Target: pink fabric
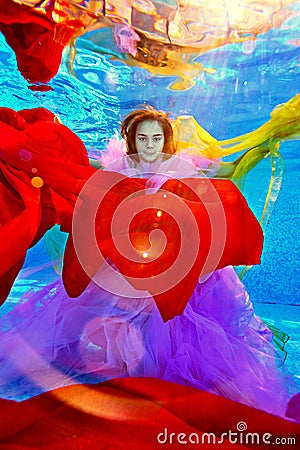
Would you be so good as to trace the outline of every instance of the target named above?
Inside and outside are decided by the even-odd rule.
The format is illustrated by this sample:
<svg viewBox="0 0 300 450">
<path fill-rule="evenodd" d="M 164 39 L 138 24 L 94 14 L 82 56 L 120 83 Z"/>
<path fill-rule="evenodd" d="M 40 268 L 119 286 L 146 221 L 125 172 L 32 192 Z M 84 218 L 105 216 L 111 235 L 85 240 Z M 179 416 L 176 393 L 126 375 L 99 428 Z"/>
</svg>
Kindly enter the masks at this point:
<svg viewBox="0 0 300 450">
<path fill-rule="evenodd" d="M 130 177 L 149 177 L 147 184 L 150 193 L 154 193 L 170 178 L 185 178 L 206 176 L 213 177 L 215 176 L 220 167 L 220 161 L 217 159 L 210 159 L 187 151 L 176 154 L 171 157 L 164 155 L 153 162 L 149 163 L 140 161 L 137 154 L 129 155 L 126 154 L 126 142 L 115 137 L 110 139 L 105 150 L 101 153 L 100 163 L 106 170 L 118 172 Z"/>
</svg>

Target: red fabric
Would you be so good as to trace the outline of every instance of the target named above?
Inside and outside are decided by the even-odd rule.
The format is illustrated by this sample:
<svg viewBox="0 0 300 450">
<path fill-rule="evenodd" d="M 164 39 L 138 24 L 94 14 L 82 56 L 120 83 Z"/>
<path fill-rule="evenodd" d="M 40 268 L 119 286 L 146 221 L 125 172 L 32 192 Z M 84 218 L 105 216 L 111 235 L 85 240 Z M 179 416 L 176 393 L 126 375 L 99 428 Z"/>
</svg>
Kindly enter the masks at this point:
<svg viewBox="0 0 300 450">
<path fill-rule="evenodd" d="M 0 108 L 0 130 L 2 134 L 2 139 L 0 153 L 0 244 L 0 280 L 1 284 L 0 293 L 0 304 L 4 302 L 19 271 L 23 264 L 27 249 L 34 244 L 56 223 L 60 224 L 65 230 L 70 231 L 73 208 L 79 192 L 86 180 L 96 170 L 89 167 L 87 152 L 81 140 L 65 126 L 59 123 L 54 123 L 55 117 L 50 111 L 40 108 L 16 112 L 8 108 Z M 39 188 L 32 186 L 31 179 L 36 176 L 40 177 L 43 181 L 43 186 Z"/>
<path fill-rule="evenodd" d="M 27 250 L 30 246 L 38 232 L 41 221 L 42 214 L 40 198 L 40 190 L 36 189 L 31 186 L 29 177 L 25 174 L 12 168 L 7 168 L 4 162 L 0 162 L 0 202 L 1 206 L 0 215 L 0 258 L 1 262 L 0 269 L 0 304 L 4 302 L 19 271 L 22 267 Z"/>
<path fill-rule="evenodd" d="M 62 52 L 74 33 L 74 27 L 62 24 L 56 24 L 52 19 L 51 13 L 54 5 L 54 0 L 49 1 L 46 8 L 46 14 L 38 11 L 28 6 L 15 3 L 11 0 L 0 0 L 0 30 L 4 35 L 7 42 L 15 52 L 19 70 L 28 81 L 34 83 L 45 83 L 55 76 L 59 68 L 62 57 Z"/>
<path fill-rule="evenodd" d="M 294 438 L 298 443 L 300 436 L 300 425 L 215 395 L 192 388 L 154 379 L 127 378 L 114 380 L 96 385 L 79 385 L 58 389 L 19 403 L 0 399 L 0 438 L 1 448 L 37 448 L 62 449 L 71 448 L 75 450 L 84 448 L 95 449 L 136 449 L 181 448 L 214 447 L 239 449 L 250 448 L 269 448 L 273 445 L 277 448 L 287 448 L 285 439 Z M 214 433 L 216 441 L 215 445 L 211 435 L 211 445 L 204 433 Z M 246 442 L 246 433 L 257 433 L 253 444 L 250 436 Z M 242 422 L 247 426 L 245 431 L 238 431 L 237 424 Z M 177 439 L 187 441 L 187 444 L 180 444 Z M 195 445 L 197 435 L 201 443 Z M 278 437 L 282 443 L 274 444 Z M 223 443 L 218 443 L 223 433 Z M 266 441 L 271 444 L 262 442 L 264 434 Z M 189 442 L 190 438 L 194 444 Z"/>
<path fill-rule="evenodd" d="M 162 186 L 162 190 L 154 194 L 132 196 L 143 191 L 147 180 L 124 178 L 110 189 L 102 201 L 98 200 L 99 205 L 98 212 L 93 220 L 93 206 L 89 209 L 88 204 L 94 205 L 101 196 L 100 186 L 93 192 L 81 192 L 82 205 L 75 212 L 75 221 L 81 221 L 80 237 L 69 237 L 65 253 L 63 274 L 64 284 L 69 295 L 74 298 L 82 293 L 91 279 L 96 273 L 105 258 L 109 258 L 136 289 L 148 290 L 153 295 L 164 321 L 182 313 L 195 287 L 200 275 L 204 275 L 227 265 L 250 265 L 259 263 L 263 241 L 263 234 L 261 228 L 242 195 L 234 184 L 228 180 L 193 179 L 177 180 L 169 180 Z M 116 208 L 125 200 L 125 208 L 138 213 L 129 225 L 129 237 L 134 247 L 140 250 L 128 258 L 119 252 L 115 240 L 120 244 L 125 244 L 128 235 L 122 222 L 122 214 L 117 221 L 117 228 L 112 232 L 111 227 Z M 161 255 L 149 263 L 141 254 L 149 248 L 149 236 L 151 232 L 158 229 L 164 233 L 167 244 Z M 161 278 L 157 276 L 173 265 L 181 251 L 181 247 L 188 247 L 188 253 L 178 267 L 174 279 L 168 271 Z M 95 233 L 101 254 L 95 253 L 94 243 L 89 241 L 88 235 Z M 170 207 L 169 193 L 175 194 L 178 201 L 174 207 Z M 199 249 L 197 245 L 197 236 L 193 227 L 195 223 L 200 236 Z M 195 260 L 191 261 L 188 256 L 196 246 Z M 181 239 L 181 231 L 189 238 L 185 243 Z M 161 217 L 157 217 L 158 211 L 162 211 Z M 133 261 L 134 256 L 139 258 L 138 262 Z M 163 212 L 164 203 L 168 212 Z M 178 278 L 184 272 L 183 280 Z M 201 195 L 197 195 L 201 187 Z"/>
<path fill-rule="evenodd" d="M 194 288 L 199 276 L 230 264 L 259 264 L 263 238 L 262 230 L 249 208 L 243 196 L 231 181 L 203 179 L 169 180 L 163 186 L 163 190 L 145 195 L 145 179 L 130 179 L 119 174 L 97 171 L 89 165 L 87 152 L 81 140 L 65 126 L 56 122 L 55 116 L 48 110 L 41 108 L 16 112 L 8 108 L 0 108 L 0 129 L 2 142 L 0 153 L 0 191 L 5 207 L 0 210 L 0 236 L 4 243 L 0 248 L 2 287 L 0 293 L 0 302 L 4 301 L 15 277 L 20 269 L 28 248 L 36 243 L 50 227 L 58 223 L 64 231 L 71 232 L 74 222 L 81 213 L 80 245 L 84 248 L 84 261 L 79 260 L 73 244 L 74 236 L 78 239 L 77 232 L 68 239 L 64 260 L 63 279 L 67 292 L 71 297 L 78 296 L 85 288 L 106 257 L 110 259 L 136 288 L 150 291 L 153 296 L 165 321 L 182 312 Z M 139 258 L 137 263 L 121 255 L 114 244 L 115 237 L 124 244 L 128 233 L 122 226 L 124 217 L 119 218 L 116 230 L 111 231 L 112 218 L 121 202 L 125 203 L 125 209 L 138 213 L 129 225 L 129 236 L 135 248 L 147 250 L 151 231 L 161 230 L 166 237 L 167 244 L 161 256 L 149 262 L 141 257 L 142 251 L 136 252 Z M 182 254 L 182 249 L 186 249 L 185 259 L 179 264 L 171 277 L 169 271 L 159 279 L 158 275 L 174 265 L 176 258 Z M 34 187 L 31 183 L 34 177 L 39 177 L 43 183 L 41 188 Z M 95 246 L 88 239 L 95 234 L 96 238 Z M 181 242 L 181 230 L 188 240 Z M 191 263 L 190 255 L 195 247 L 196 252 Z M 161 217 L 156 216 L 159 210 L 163 211 Z M 200 237 L 200 246 L 194 243 Z M 76 212 L 72 214 L 76 203 Z M 101 251 L 99 259 L 98 246 Z M 153 248 L 157 251 L 155 242 Z M 97 207 L 93 213 L 95 203 Z"/>
</svg>

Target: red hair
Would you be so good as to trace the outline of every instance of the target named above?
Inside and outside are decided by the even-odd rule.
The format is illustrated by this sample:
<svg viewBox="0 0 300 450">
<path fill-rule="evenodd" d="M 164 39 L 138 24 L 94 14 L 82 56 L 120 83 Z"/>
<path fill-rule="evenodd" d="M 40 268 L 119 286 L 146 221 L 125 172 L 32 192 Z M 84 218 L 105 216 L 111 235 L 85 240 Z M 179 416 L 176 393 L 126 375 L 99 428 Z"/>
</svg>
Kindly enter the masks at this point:
<svg viewBox="0 0 300 450">
<path fill-rule="evenodd" d="M 176 150 L 174 145 L 173 130 L 170 120 L 167 113 L 160 111 L 148 107 L 147 109 L 142 109 L 136 110 L 127 115 L 124 120 L 121 127 L 121 136 L 126 140 L 127 150 L 127 154 L 133 154 L 137 153 L 135 141 L 136 135 L 136 131 L 139 124 L 145 121 L 154 121 L 158 122 L 161 126 L 163 130 L 164 136 L 164 146 L 162 152 L 166 154 L 174 154 Z"/>
</svg>

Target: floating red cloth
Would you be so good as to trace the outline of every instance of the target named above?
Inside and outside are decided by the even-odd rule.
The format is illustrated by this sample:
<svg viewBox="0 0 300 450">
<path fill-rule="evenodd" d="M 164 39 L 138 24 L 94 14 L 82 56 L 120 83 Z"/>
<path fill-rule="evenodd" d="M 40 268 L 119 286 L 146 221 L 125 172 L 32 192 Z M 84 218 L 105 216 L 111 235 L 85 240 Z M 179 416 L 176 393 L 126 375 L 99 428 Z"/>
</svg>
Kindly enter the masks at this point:
<svg viewBox="0 0 300 450">
<path fill-rule="evenodd" d="M 65 126 L 56 122 L 55 116 L 48 110 L 41 108 L 16 112 L 8 108 L 0 108 L 0 129 L 2 141 L 0 155 L 0 190 L 5 206 L 0 212 L 0 231 L 3 244 L 0 251 L 1 262 L 0 275 L 2 282 L 0 301 L 4 301 L 15 277 L 22 265 L 27 249 L 36 243 L 49 228 L 58 223 L 64 231 L 72 232 L 72 218 L 74 235 L 69 238 L 64 259 L 63 281 L 70 297 L 78 296 L 86 287 L 106 258 L 110 259 L 135 288 L 149 291 L 154 298 L 163 318 L 167 320 L 182 312 L 200 276 L 227 265 L 259 264 L 264 234 L 242 195 L 231 181 L 204 179 L 168 180 L 158 192 L 152 193 L 145 190 L 146 179 L 131 179 L 115 173 L 98 171 L 90 166 L 86 150 L 81 140 Z M 125 205 L 113 231 L 111 225 L 121 204 Z M 134 248 L 131 257 L 126 249 L 128 235 Z M 119 244 L 125 248 L 125 254 L 121 256 Z M 128 221 L 128 231 L 124 226 L 126 213 Z M 41 183 L 41 187 L 35 185 L 35 180 Z M 77 205 L 74 216 L 73 211 L 77 199 Z"/>
<path fill-rule="evenodd" d="M 73 207 L 79 192 L 86 180 L 95 170 L 89 166 L 86 150 L 80 139 L 66 127 L 59 123 L 54 123 L 55 117 L 50 111 L 40 108 L 16 112 L 8 108 L 0 108 L 0 128 L 2 135 L 0 154 L 0 245 L 0 304 L 4 302 L 19 271 L 23 264 L 27 249 L 38 241 L 48 229 L 57 223 L 69 231 L 71 226 Z M 32 183 L 35 176 L 42 183 L 42 187 L 35 187 Z"/>
<path fill-rule="evenodd" d="M 206 392 L 156 379 L 127 378 L 113 380 L 95 385 L 78 385 L 57 389 L 20 403 L 0 399 L 0 438 L 1 448 L 37 448 L 62 449 L 71 448 L 75 450 L 84 448 L 95 449 L 138 449 L 142 450 L 161 448 L 206 448 L 219 446 L 223 449 L 268 448 L 273 445 L 277 448 L 287 448 L 287 438 L 300 442 L 300 425 L 295 423 Z"/>
<path fill-rule="evenodd" d="M 15 52 L 19 70 L 28 81 L 34 83 L 45 83 L 55 76 L 59 68 L 61 62 L 63 49 L 68 43 L 74 32 L 74 27 L 55 23 L 52 18 L 52 10 L 55 2 L 51 0 L 47 3 L 46 10 L 46 14 L 38 11 L 28 6 L 15 3 L 11 0 L 0 0 L 0 30 L 4 35 L 7 42 Z"/>
<path fill-rule="evenodd" d="M 69 236 L 64 259 L 63 280 L 68 293 L 72 298 L 80 295 L 97 272 L 104 260 L 109 258 L 134 287 L 140 290 L 147 290 L 154 297 L 163 319 L 167 320 L 182 313 L 194 289 L 199 277 L 228 265 L 247 265 L 259 263 L 262 249 L 263 235 L 261 228 L 242 195 L 235 185 L 229 180 L 199 178 L 176 180 L 168 180 L 157 193 L 145 193 L 145 179 L 113 179 L 111 183 L 112 187 L 103 198 L 103 180 L 100 173 L 94 181 L 88 183 L 80 194 L 79 206 L 75 210 L 73 218 L 73 236 Z M 132 251 L 128 246 L 128 239 L 133 246 Z M 119 205 L 124 205 L 118 216 Z M 155 237 L 152 232 L 159 232 Z"/>
</svg>

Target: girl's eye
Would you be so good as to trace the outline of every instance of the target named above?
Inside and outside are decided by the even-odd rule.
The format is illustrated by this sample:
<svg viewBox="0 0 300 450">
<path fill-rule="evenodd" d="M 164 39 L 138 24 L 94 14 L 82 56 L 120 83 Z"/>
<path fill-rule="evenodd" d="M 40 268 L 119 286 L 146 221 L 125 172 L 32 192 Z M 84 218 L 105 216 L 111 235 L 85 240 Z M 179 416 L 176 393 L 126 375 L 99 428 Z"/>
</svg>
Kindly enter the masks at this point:
<svg viewBox="0 0 300 450">
<path fill-rule="evenodd" d="M 159 137 L 155 137 L 154 140 L 156 142 L 158 142 L 163 138 Z"/>
<path fill-rule="evenodd" d="M 144 137 L 140 137 L 137 139 L 141 142 L 145 142 L 146 140 L 146 138 Z"/>
</svg>

